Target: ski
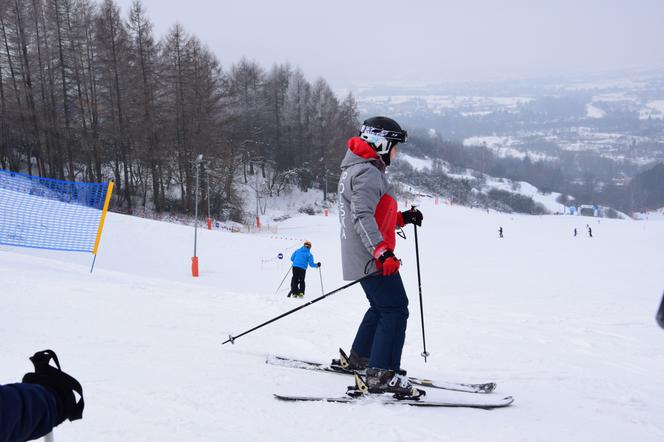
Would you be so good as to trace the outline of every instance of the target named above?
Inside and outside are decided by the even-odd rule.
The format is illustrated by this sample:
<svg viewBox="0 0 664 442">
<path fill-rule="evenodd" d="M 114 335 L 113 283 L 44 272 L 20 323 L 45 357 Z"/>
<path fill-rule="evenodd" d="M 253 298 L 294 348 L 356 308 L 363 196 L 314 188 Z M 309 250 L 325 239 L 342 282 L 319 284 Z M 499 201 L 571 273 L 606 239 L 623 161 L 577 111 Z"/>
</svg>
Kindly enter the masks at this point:
<svg viewBox="0 0 664 442">
<path fill-rule="evenodd" d="M 500 399 L 486 396 L 481 399 L 466 400 L 460 401 L 432 401 L 424 399 L 398 399 L 392 396 L 383 394 L 366 394 L 356 397 L 335 397 L 313 396 L 295 396 L 274 394 L 274 398 L 284 401 L 298 401 L 321 402 L 344 403 L 373 404 L 393 404 L 426 407 L 446 407 L 469 408 L 489 409 L 505 407 L 513 403 L 514 399 L 510 396 L 499 398 Z"/>
<path fill-rule="evenodd" d="M 325 372 L 348 375 L 353 375 L 355 372 L 336 365 L 308 361 L 273 355 L 269 355 L 266 360 L 266 363 L 279 366 Z M 416 385 L 446 390 L 474 393 L 490 393 L 495 390 L 496 384 L 492 382 L 475 384 L 458 383 L 432 380 L 415 377 L 409 377 L 410 382 Z"/>
</svg>

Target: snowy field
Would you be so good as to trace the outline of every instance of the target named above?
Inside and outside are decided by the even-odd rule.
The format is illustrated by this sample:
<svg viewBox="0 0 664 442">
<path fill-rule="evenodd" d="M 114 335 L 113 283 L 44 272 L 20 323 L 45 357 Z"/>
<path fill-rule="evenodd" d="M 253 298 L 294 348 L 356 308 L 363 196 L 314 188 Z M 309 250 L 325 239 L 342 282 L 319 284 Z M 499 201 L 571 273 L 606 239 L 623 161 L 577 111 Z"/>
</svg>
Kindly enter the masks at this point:
<svg viewBox="0 0 664 442">
<path fill-rule="evenodd" d="M 419 233 L 429 362 L 419 357 L 422 350 L 412 227 L 407 228 L 408 240 L 400 240 L 395 254 L 405 261 L 401 271 L 411 300 L 411 315 L 402 364 L 411 374 L 458 382 L 497 381 L 497 395 L 512 394 L 516 400 L 511 407 L 489 411 L 468 409 L 427 409 L 373 404 L 281 403 L 271 393 L 342 395 L 351 378 L 266 365 L 267 353 L 324 361 L 334 357 L 338 346 L 348 349 L 367 304 L 359 287 L 348 289 L 238 340 L 235 345 L 220 346 L 221 341 L 320 295 L 319 270 L 309 269 L 307 296 L 302 300 L 285 299 L 285 290 L 274 294 L 289 265 L 275 258 L 281 251 L 288 257 L 301 239 L 311 239 L 316 260 L 322 261 L 322 279 L 326 292 L 341 285 L 337 218 L 300 215 L 281 223 L 278 235 L 199 231 L 200 279 L 190 277 L 193 228 L 113 214 L 108 217 L 94 274 L 89 274 L 90 255 L 0 247 L 0 383 L 16 382 L 32 367 L 27 357 L 38 349 L 56 349 L 65 370 L 77 377 L 84 386 L 86 405 L 83 421 L 62 424 L 54 433 L 57 441 L 490 441 L 664 441 L 664 332 L 653 321 L 664 284 L 664 223 L 652 221 L 618 221 L 566 216 L 523 217 L 423 202 L 424 225 Z M 465 393 L 436 392 L 436 396 L 454 398 Z M 594 238 L 586 236 L 586 224 L 592 225 Z M 498 240 L 497 227 L 502 226 L 506 237 Z M 571 236 L 575 226 L 581 235 Z"/>
</svg>

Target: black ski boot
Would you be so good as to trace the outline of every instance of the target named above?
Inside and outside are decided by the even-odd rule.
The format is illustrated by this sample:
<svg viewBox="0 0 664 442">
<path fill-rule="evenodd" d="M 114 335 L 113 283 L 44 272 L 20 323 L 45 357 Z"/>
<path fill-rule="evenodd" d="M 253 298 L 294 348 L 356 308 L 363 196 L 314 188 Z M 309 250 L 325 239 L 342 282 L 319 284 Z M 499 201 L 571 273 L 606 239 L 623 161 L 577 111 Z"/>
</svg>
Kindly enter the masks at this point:
<svg viewBox="0 0 664 442">
<path fill-rule="evenodd" d="M 425 395 L 424 391 L 414 387 L 408 378 L 404 370 L 397 371 L 371 367 L 366 369 L 366 386 L 369 393 L 393 393 L 397 399 L 417 399 Z"/>
<path fill-rule="evenodd" d="M 339 367 L 346 371 L 357 371 L 364 372 L 368 366 L 369 358 L 360 356 L 352 349 L 349 357 L 341 348 L 339 349 L 340 355 L 340 359 L 333 359 L 331 365 L 334 367 Z"/>
</svg>

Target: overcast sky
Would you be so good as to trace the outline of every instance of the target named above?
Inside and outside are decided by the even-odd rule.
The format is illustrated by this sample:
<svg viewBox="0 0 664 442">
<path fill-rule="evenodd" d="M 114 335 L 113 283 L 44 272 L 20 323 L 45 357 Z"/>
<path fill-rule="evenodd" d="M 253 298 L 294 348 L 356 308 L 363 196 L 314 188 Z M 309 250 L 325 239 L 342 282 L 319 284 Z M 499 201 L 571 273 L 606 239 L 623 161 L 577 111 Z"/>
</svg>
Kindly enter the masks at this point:
<svg viewBox="0 0 664 442">
<path fill-rule="evenodd" d="M 175 22 L 181 23 L 188 32 L 197 36 L 217 55 L 223 66 L 228 66 L 245 56 L 269 67 L 276 62 L 288 62 L 301 67 L 310 81 L 322 75 L 336 90 L 362 84 L 442 82 L 472 80 L 506 79 L 533 76 L 590 73 L 629 68 L 664 68 L 664 0 L 399 0 L 275 0 L 143 0 L 158 36 L 162 37 Z M 125 15 L 132 0 L 117 0 Z"/>
</svg>

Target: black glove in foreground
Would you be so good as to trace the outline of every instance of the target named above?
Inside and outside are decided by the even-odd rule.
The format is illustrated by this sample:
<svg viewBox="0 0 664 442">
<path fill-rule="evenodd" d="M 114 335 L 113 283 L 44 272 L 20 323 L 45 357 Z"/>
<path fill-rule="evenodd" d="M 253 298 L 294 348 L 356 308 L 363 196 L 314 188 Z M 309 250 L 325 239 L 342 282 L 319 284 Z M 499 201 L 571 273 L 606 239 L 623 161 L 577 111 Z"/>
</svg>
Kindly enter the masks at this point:
<svg viewBox="0 0 664 442">
<path fill-rule="evenodd" d="M 75 379 L 61 370 L 57 355 L 51 350 L 45 350 L 36 353 L 30 358 L 35 368 L 34 373 L 27 373 L 23 378 L 23 382 L 28 383 L 41 385 L 51 392 L 55 396 L 57 411 L 57 426 L 66 419 L 73 421 L 82 418 L 82 414 L 84 406 L 83 394 L 81 384 Z M 51 358 L 55 361 L 56 367 L 49 365 Z M 78 394 L 80 398 L 78 402 L 74 393 Z"/>
</svg>

